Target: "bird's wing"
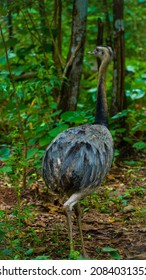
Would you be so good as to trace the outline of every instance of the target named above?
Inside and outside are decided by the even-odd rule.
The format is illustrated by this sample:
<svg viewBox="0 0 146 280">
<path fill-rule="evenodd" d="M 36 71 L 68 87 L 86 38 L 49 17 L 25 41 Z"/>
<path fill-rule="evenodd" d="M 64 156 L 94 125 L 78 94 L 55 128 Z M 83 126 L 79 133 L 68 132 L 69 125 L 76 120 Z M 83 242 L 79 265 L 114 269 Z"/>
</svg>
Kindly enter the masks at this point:
<svg viewBox="0 0 146 280">
<path fill-rule="evenodd" d="M 44 158 L 43 167 L 44 168 L 43 177 L 47 184 L 54 188 L 55 185 L 59 186 L 67 191 L 78 191 L 84 188 L 92 186 L 99 185 L 111 165 L 109 161 L 110 157 L 110 151 L 104 138 L 102 134 L 95 133 L 94 128 L 91 132 L 90 126 L 81 126 L 81 127 L 69 129 L 59 135 L 50 145 L 47 150 Z"/>
</svg>

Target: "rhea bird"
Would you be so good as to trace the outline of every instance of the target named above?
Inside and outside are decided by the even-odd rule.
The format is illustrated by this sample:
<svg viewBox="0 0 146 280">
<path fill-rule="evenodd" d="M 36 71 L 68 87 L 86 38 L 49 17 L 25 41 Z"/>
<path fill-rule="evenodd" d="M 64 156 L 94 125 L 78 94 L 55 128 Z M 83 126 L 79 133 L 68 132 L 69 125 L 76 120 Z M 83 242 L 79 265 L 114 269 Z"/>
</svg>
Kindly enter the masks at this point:
<svg viewBox="0 0 146 280">
<path fill-rule="evenodd" d="M 72 222 L 71 217 L 73 206 L 77 217 L 82 247 L 82 252 L 84 257 L 87 256 L 84 244 L 81 221 L 80 207 L 79 203 L 81 199 L 95 191 L 100 186 L 103 179 L 109 170 L 111 166 L 113 158 L 113 140 L 110 132 L 107 127 L 108 125 L 108 111 L 106 95 L 106 74 L 107 68 L 113 56 L 112 48 L 105 46 L 98 46 L 92 51 L 87 53 L 92 54 L 101 59 L 101 63 L 98 75 L 97 97 L 96 106 L 95 122 L 92 124 L 85 124 L 75 127 L 70 128 L 59 134 L 51 143 L 48 147 L 43 158 L 43 165 L 42 170 L 43 178 L 47 186 L 55 192 L 60 194 L 61 198 L 65 193 L 68 197 L 68 199 L 64 204 L 67 220 L 70 245 L 70 251 L 73 251 L 73 243 Z"/>
</svg>

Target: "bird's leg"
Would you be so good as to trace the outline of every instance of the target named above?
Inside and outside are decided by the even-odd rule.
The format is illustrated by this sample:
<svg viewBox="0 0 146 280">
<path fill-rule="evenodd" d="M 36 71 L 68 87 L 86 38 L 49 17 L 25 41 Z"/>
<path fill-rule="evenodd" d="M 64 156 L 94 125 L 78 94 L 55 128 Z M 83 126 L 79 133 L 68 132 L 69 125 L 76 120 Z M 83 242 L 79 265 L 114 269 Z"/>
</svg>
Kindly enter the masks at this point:
<svg viewBox="0 0 146 280">
<path fill-rule="evenodd" d="M 67 214 L 66 218 L 67 216 L 68 231 L 69 236 L 70 248 L 70 252 L 74 251 L 73 250 L 73 238 L 72 227 L 71 212 L 72 212 L 68 206 L 65 207 L 66 211 L 66 216 Z"/>
<path fill-rule="evenodd" d="M 63 205 L 66 211 L 67 216 L 68 230 L 69 234 L 70 248 L 70 252 L 74 251 L 73 250 L 73 241 L 72 226 L 71 215 L 73 206 L 77 203 L 78 203 L 79 199 L 82 197 L 82 193 L 75 193 L 73 194 L 69 197 L 69 199 L 63 204 L 65 205 Z M 81 222 L 79 222 L 79 229 L 81 229 Z M 77 213 L 79 213 L 78 211 L 77 209 Z M 79 216 L 79 214 L 76 215 Z M 81 233 L 81 230 L 80 231 Z M 83 241 L 83 238 L 82 239 Z"/>
<path fill-rule="evenodd" d="M 74 206 L 76 216 L 79 229 L 81 241 L 82 248 L 83 254 L 84 257 L 87 258 L 87 254 L 85 249 L 83 235 L 82 230 L 81 217 L 81 213 L 80 204 L 78 203 L 75 205 Z"/>
</svg>

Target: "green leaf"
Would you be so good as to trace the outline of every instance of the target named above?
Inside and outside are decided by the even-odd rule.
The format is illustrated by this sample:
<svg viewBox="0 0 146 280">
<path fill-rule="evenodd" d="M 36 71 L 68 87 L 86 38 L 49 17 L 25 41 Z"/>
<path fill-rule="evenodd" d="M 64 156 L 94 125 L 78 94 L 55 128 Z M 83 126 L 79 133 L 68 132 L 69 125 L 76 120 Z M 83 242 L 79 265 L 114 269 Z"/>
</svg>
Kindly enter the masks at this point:
<svg viewBox="0 0 146 280">
<path fill-rule="evenodd" d="M 23 71 L 19 69 L 13 69 L 12 72 L 12 74 L 14 74 L 18 76 L 18 75 L 22 74 Z"/>
<path fill-rule="evenodd" d="M 116 119 L 127 116 L 129 112 L 130 113 L 131 113 L 134 111 L 130 109 L 126 109 L 128 110 L 122 110 L 124 111 L 120 112 L 112 117 L 112 119 Z"/>
<path fill-rule="evenodd" d="M 10 166 L 4 166 L 0 168 L 0 173 L 7 173 L 12 172 L 12 167 Z"/>
<path fill-rule="evenodd" d="M 68 125 L 66 124 L 62 124 L 57 127 L 49 131 L 49 135 L 52 137 L 56 137 L 58 134 L 62 132 L 68 128 Z"/>
<path fill-rule="evenodd" d="M 11 255 L 12 254 L 12 250 L 10 249 L 4 249 L 2 252 L 3 255 Z"/>
<path fill-rule="evenodd" d="M 136 165 L 137 162 L 132 160 L 130 161 L 124 161 L 124 163 L 132 165 Z"/>
<path fill-rule="evenodd" d="M 49 260 L 50 258 L 49 257 L 45 255 L 40 255 L 42 256 L 38 256 L 33 260 Z"/>
<path fill-rule="evenodd" d="M 145 95 L 145 91 L 141 89 L 133 89 L 132 91 L 128 90 L 126 92 L 126 96 L 131 98 L 132 100 L 136 100 L 141 98 Z"/>
<path fill-rule="evenodd" d="M 51 140 L 50 136 L 46 135 L 47 136 L 43 136 L 39 141 L 39 145 L 42 146 L 40 147 L 48 145 L 51 141 Z"/>
<path fill-rule="evenodd" d="M 0 218 L 2 218 L 5 213 L 5 211 L 4 210 L 0 210 Z"/>
<path fill-rule="evenodd" d="M 39 150 L 38 154 L 38 158 L 40 158 L 44 155 L 45 151 L 46 150 Z"/>
<path fill-rule="evenodd" d="M 97 93 L 97 88 L 92 88 L 88 90 L 88 93 Z"/>
<path fill-rule="evenodd" d="M 135 70 L 134 66 L 130 65 L 127 65 L 126 70 L 130 72 L 133 72 L 134 74 Z"/>
<path fill-rule="evenodd" d="M 28 249 L 25 253 L 25 255 L 31 255 L 33 252 L 34 251 L 33 248 Z"/>
<path fill-rule="evenodd" d="M 103 247 L 101 251 L 104 252 L 109 253 L 112 258 L 117 259 L 121 259 L 122 258 L 117 251 L 117 249 L 110 247 Z"/>
<path fill-rule="evenodd" d="M 83 118 L 79 112 L 70 111 L 66 111 L 68 112 L 64 112 L 61 116 L 61 119 L 67 122 L 80 123 L 82 123 L 83 119 Z"/>
<path fill-rule="evenodd" d="M 2 241 L 6 233 L 5 231 L 0 229 L 0 241 Z"/>
<path fill-rule="evenodd" d="M 28 146 L 32 146 L 36 143 L 38 139 L 37 138 L 33 138 L 28 141 Z"/>
<path fill-rule="evenodd" d="M 31 149 L 27 151 L 27 155 L 26 159 L 28 160 L 34 157 L 38 151 L 38 148 L 34 148 L 32 149 Z"/>
<path fill-rule="evenodd" d="M 13 38 L 8 40 L 7 39 L 6 44 L 8 48 L 14 46 L 19 42 L 16 38 Z"/>
<path fill-rule="evenodd" d="M 8 148 L 2 148 L 0 151 L 0 160 L 2 161 L 7 159 L 8 157 L 9 159 L 10 153 L 10 149 Z"/>
<path fill-rule="evenodd" d="M 49 115 L 49 117 L 53 117 L 59 115 L 61 112 L 61 110 L 57 110 L 59 111 L 56 111 L 53 113 Z M 57 108 L 53 108 L 53 104 L 56 104 L 54 103 L 53 102 L 52 107 L 50 104 L 50 108 L 56 109 Z"/>
<path fill-rule="evenodd" d="M 123 258 L 119 255 L 119 253 L 115 251 L 116 252 L 110 252 L 110 256 L 115 259 L 118 259 L 119 260 Z"/>
<path fill-rule="evenodd" d="M 104 252 L 109 252 L 107 253 L 113 252 L 117 252 L 117 250 L 111 247 L 103 247 L 101 251 Z"/>
<path fill-rule="evenodd" d="M 1 57 L 0 58 L 0 64 L 4 66 L 7 62 L 6 59 L 5 55 Z"/>
<path fill-rule="evenodd" d="M 116 156 L 114 157 L 119 156 L 120 153 L 118 149 L 115 149 L 114 152 L 114 156 Z"/>
<path fill-rule="evenodd" d="M 134 142 L 133 147 L 139 150 L 141 150 L 145 148 L 146 148 L 146 144 L 144 142 L 140 141 L 135 143 Z"/>
<path fill-rule="evenodd" d="M 146 73 L 145 73 L 141 75 L 142 79 L 146 79 Z M 146 0 L 144 0 L 144 1 L 145 1 Z"/>
<path fill-rule="evenodd" d="M 5 70 L 1 70 L 3 71 L 0 71 L 0 75 L 7 76 L 8 76 L 9 72 L 10 71 Z"/>
<path fill-rule="evenodd" d="M 132 141 L 132 139 L 128 137 L 123 137 L 123 140 L 129 143 L 133 142 Z"/>
</svg>

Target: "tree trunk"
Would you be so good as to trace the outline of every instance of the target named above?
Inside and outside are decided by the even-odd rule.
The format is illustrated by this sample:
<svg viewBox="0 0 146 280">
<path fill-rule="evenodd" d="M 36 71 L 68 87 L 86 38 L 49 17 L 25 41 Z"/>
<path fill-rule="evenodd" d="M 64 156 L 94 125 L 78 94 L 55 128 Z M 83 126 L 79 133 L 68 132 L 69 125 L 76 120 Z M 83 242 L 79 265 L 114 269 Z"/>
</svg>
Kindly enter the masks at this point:
<svg viewBox="0 0 146 280">
<path fill-rule="evenodd" d="M 11 6 L 12 0 L 7 0 L 8 12 L 8 17 L 7 15 L 8 21 L 8 28 L 9 40 L 13 39 L 13 32 L 12 17 L 12 10 Z M 13 46 L 10 46 L 10 50 L 13 51 L 14 50 Z"/>
<path fill-rule="evenodd" d="M 101 18 L 98 18 L 97 25 L 98 29 L 97 40 L 97 46 L 102 46 L 103 44 L 103 32 L 104 26 L 102 21 Z M 101 63 L 101 61 L 98 57 L 97 60 L 97 64 L 98 70 L 99 70 Z"/>
<path fill-rule="evenodd" d="M 54 27 L 56 31 L 56 37 L 54 37 L 55 47 L 54 45 L 53 52 L 53 59 L 55 63 L 56 68 L 57 68 L 59 78 L 60 77 L 62 77 L 62 65 L 60 60 L 62 51 L 62 0 L 54 0 Z M 58 97 L 58 93 L 57 91 L 57 95 Z"/>
<path fill-rule="evenodd" d="M 40 20 L 41 30 L 42 35 L 41 33 L 42 47 L 44 51 L 47 43 L 46 40 L 46 31 L 47 27 L 46 22 L 46 17 L 45 4 L 44 0 L 40 0 L 38 1 L 39 5 Z"/>
<path fill-rule="evenodd" d="M 125 71 L 125 62 L 124 41 L 124 22 L 123 18 L 124 2 L 123 0 L 113 0 L 113 19 L 114 39 L 114 71 L 113 88 L 112 103 L 111 114 L 114 115 L 121 111 L 125 108 L 125 91 L 124 87 Z"/>
<path fill-rule="evenodd" d="M 72 27 L 72 34 L 69 55 L 68 53 L 67 63 L 64 72 L 64 76 L 62 84 L 61 95 L 59 105 L 58 107 L 64 111 L 72 110 L 72 111 L 76 109 L 78 94 L 79 96 L 79 89 L 82 70 L 83 57 L 85 40 L 86 26 L 87 10 L 88 0 L 74 0 L 73 5 Z"/>
<path fill-rule="evenodd" d="M 108 9 L 108 5 L 107 0 L 103 0 L 104 9 L 106 22 L 107 32 L 106 44 L 111 47 L 112 47 L 112 30 L 110 22 L 109 12 Z"/>
<path fill-rule="evenodd" d="M 62 0 L 55 0 L 54 3 L 54 17 L 55 27 L 57 31 L 57 37 L 56 37 L 58 49 L 60 55 L 61 55 L 62 49 Z"/>
</svg>

